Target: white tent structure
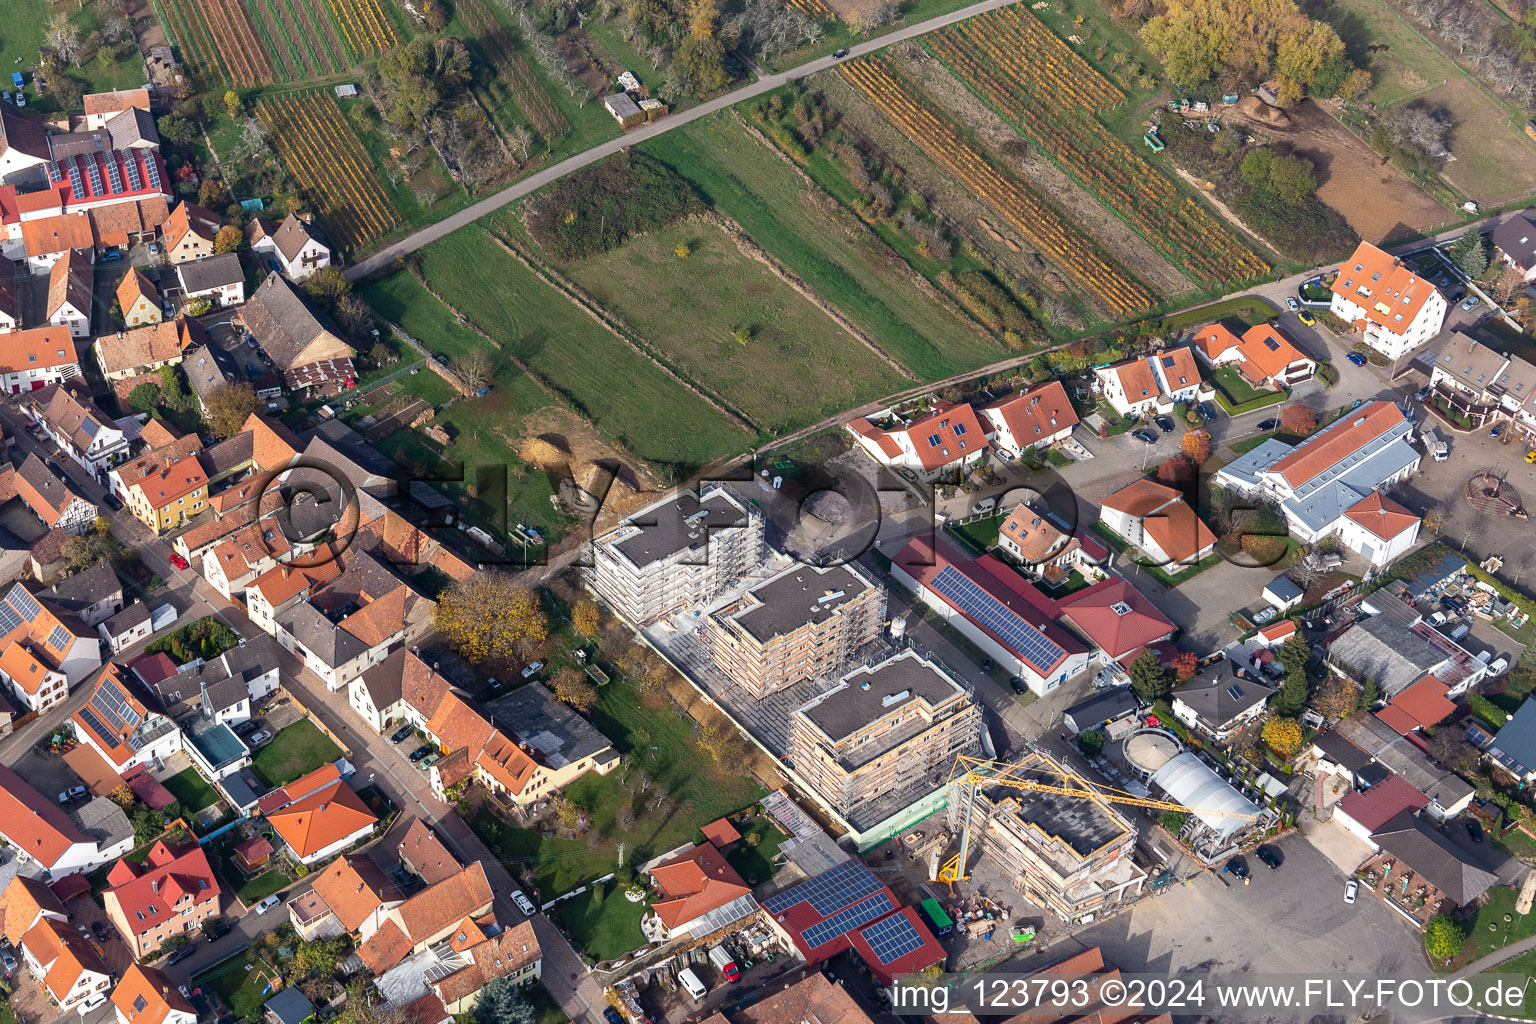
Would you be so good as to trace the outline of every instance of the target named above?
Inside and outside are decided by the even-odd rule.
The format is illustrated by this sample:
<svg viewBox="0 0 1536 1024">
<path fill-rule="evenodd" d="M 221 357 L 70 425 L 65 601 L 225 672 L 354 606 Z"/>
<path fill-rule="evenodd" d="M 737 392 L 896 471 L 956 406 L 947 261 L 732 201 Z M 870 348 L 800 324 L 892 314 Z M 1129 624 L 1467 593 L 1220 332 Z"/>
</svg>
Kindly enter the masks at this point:
<svg viewBox="0 0 1536 1024">
<path fill-rule="evenodd" d="M 1152 775 L 1151 783 L 1165 793 L 1168 799 L 1191 809 L 1191 818 L 1202 826 L 1185 830 L 1187 839 L 1198 852 L 1216 854 L 1227 846 L 1234 836 L 1251 828 L 1269 817 L 1264 810 L 1245 797 L 1190 751 L 1184 751 L 1171 758 Z M 1251 818 L 1227 816 L 1248 814 Z"/>
</svg>

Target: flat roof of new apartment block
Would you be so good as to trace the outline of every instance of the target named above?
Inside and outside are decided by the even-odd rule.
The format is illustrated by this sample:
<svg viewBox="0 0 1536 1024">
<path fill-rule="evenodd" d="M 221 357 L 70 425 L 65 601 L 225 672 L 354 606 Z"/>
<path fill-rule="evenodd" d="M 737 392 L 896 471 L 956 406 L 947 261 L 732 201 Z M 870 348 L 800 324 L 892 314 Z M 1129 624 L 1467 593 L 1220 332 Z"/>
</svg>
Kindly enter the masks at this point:
<svg viewBox="0 0 1536 1024">
<path fill-rule="evenodd" d="M 613 545 L 640 569 L 685 550 L 703 552 L 707 547 L 710 530 L 744 527 L 747 521 L 747 513 L 726 492 L 714 490 L 701 502 L 696 494 L 686 492 L 652 505 L 629 517 L 618 529 L 633 527 L 638 531 Z"/>
<path fill-rule="evenodd" d="M 835 742 L 880 719 L 903 709 L 919 698 L 934 707 L 965 691 L 944 673 L 911 651 L 905 651 L 874 666 L 861 668 L 845 675 L 839 686 L 808 703 L 799 711 Z"/>
<path fill-rule="evenodd" d="M 1072 796 L 1050 792 L 1023 790 L 1005 785 L 984 787 L 985 796 L 996 805 L 1010 798 L 1018 804 L 1017 814 L 1023 821 L 1064 842 L 1080 856 L 1086 857 L 1130 832 L 1127 821 L 1089 795 L 1075 775 L 1063 776 L 1054 772 L 1025 766 L 1015 769 L 1013 774 L 1025 779 L 1063 788 L 1082 790 L 1083 796 Z M 1041 768 L 1057 766 L 1041 757 Z"/>
<path fill-rule="evenodd" d="M 873 584 L 851 566 L 844 565 L 821 569 L 807 565 L 796 565 L 749 589 L 742 599 L 748 606 L 729 615 L 758 642 L 766 642 L 810 624 L 818 624 L 829 619 L 843 607 L 873 588 Z M 747 596 L 755 597 L 758 603 L 752 604 Z"/>
</svg>

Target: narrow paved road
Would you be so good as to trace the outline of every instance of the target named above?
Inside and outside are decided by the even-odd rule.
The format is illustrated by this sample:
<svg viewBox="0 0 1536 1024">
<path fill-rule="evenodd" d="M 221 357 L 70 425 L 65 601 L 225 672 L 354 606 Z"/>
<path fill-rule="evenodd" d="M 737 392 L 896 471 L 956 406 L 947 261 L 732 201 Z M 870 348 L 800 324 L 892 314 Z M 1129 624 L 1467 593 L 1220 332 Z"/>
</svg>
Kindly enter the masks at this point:
<svg viewBox="0 0 1536 1024">
<path fill-rule="evenodd" d="M 783 72 L 762 75 L 755 81 L 689 109 L 652 122 L 543 169 L 478 202 L 408 236 L 345 270 L 345 277 L 357 281 L 389 265 L 395 258 L 414 252 L 580 168 L 589 165 L 646 140 L 771 91 L 791 81 L 834 67 L 841 62 L 827 55 Z M 849 47 L 848 61 L 988 11 L 1010 5 L 1017 0 L 984 0 Z"/>
</svg>

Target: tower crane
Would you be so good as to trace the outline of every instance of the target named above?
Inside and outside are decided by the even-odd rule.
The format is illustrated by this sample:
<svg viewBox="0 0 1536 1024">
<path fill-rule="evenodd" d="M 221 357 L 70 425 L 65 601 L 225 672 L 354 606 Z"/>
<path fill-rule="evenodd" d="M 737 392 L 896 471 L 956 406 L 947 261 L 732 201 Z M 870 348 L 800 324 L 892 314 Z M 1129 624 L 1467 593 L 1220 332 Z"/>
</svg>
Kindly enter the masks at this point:
<svg viewBox="0 0 1536 1024">
<path fill-rule="evenodd" d="M 1169 810 L 1235 818 L 1254 821 L 1258 815 L 1226 810 L 1188 807 L 1176 802 L 1141 797 L 1107 785 L 1091 782 L 1040 752 L 1032 752 L 1021 760 L 1011 763 L 963 755 L 957 755 L 947 787 L 964 787 L 966 803 L 958 853 L 940 867 L 933 881 L 942 881 L 953 891 L 953 883 L 968 878 L 965 869 L 969 853 L 972 814 L 976 789 L 983 785 L 993 785 L 1029 792 L 1043 792 L 1074 798 L 1095 800 L 1102 804 L 1118 803 L 1158 810 Z M 1058 776 L 1063 780 L 1060 784 L 1040 781 L 1033 773 Z"/>
</svg>

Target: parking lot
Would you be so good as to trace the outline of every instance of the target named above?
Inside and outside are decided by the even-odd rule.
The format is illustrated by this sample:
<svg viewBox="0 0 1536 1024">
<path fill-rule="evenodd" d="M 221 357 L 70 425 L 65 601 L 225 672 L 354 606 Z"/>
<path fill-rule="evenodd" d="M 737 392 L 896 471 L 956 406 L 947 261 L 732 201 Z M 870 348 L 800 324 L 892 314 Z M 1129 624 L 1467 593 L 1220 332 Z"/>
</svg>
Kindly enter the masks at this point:
<svg viewBox="0 0 1536 1024">
<path fill-rule="evenodd" d="M 1227 884 L 1215 873 L 1201 872 L 1186 884 L 1175 884 L 1163 896 L 1143 901 L 1128 911 L 1087 928 L 1020 965 L 1020 970 L 1047 964 L 1085 947 L 1100 946 L 1106 962 L 1148 973 L 1171 973 L 1195 969 L 1223 974 L 1303 973 L 1314 976 L 1346 972 L 1356 974 L 1415 970 L 1423 966 L 1422 937 L 1378 901 L 1359 897 L 1353 905 L 1343 903 L 1344 876 L 1301 836 L 1293 834 L 1276 843 L 1285 860 L 1279 870 L 1267 870 L 1255 855 L 1245 858 L 1251 870 L 1251 885 Z"/>
</svg>

